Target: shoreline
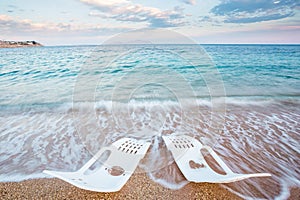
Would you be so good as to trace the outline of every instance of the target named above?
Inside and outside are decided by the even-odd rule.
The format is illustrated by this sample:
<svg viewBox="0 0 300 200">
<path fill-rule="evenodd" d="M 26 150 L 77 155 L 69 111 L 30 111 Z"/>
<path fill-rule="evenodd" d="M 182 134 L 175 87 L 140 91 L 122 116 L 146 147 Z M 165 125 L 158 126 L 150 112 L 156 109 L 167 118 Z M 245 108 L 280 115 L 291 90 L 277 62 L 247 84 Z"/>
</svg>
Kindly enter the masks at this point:
<svg viewBox="0 0 300 200">
<path fill-rule="evenodd" d="M 15 48 L 32 47 L 39 47 L 43 46 L 43 45 L 35 41 L 8 41 L 0 40 L 0 48 Z"/>
<path fill-rule="evenodd" d="M 241 198 L 232 193 L 218 184 L 201 183 L 190 183 L 178 190 L 172 190 L 164 187 L 152 181 L 144 174 L 134 174 L 119 192 L 107 193 L 94 192 L 81 189 L 56 178 L 52 178 L 32 179 L 19 182 L 8 182 L 0 183 L 0 189 L 1 199 L 154 199 L 168 199 L 172 200 L 193 199 L 226 199 L 239 200 Z"/>
</svg>

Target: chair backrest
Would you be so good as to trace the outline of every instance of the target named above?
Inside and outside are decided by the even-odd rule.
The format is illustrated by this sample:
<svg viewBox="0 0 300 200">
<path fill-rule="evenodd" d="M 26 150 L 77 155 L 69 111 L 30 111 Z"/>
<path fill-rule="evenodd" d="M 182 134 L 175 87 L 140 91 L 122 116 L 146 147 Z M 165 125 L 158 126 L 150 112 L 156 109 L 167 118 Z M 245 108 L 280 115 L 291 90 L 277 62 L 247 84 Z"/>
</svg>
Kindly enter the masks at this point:
<svg viewBox="0 0 300 200">
<path fill-rule="evenodd" d="M 104 165 L 109 168 L 111 167 L 118 166 L 122 167 L 126 172 L 132 172 L 135 170 L 136 166 L 139 162 L 145 155 L 150 145 L 150 143 L 148 142 L 140 141 L 133 139 L 128 138 L 124 138 L 120 140 L 119 140 L 111 145 L 109 148 L 111 151 L 111 153 Z"/>
</svg>

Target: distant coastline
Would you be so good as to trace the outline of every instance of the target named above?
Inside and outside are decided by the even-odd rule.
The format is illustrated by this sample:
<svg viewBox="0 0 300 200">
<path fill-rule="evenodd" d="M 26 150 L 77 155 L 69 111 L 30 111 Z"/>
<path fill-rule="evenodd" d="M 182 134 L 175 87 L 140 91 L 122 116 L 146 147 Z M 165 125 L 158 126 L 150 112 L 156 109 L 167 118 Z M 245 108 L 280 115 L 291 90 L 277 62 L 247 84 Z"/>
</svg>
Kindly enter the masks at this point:
<svg viewBox="0 0 300 200">
<path fill-rule="evenodd" d="M 15 48 L 30 47 L 34 47 L 43 46 L 43 45 L 35 41 L 8 41 L 0 40 L 0 48 Z"/>
</svg>

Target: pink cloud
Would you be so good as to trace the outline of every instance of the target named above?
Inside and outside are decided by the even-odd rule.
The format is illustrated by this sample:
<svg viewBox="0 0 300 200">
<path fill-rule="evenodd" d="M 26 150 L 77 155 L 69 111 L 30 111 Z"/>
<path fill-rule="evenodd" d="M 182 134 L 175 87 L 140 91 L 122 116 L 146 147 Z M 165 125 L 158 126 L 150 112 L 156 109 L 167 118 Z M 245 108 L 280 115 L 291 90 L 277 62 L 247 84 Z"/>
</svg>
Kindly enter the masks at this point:
<svg viewBox="0 0 300 200">
<path fill-rule="evenodd" d="M 143 22 L 147 23 L 150 27 L 169 27 L 178 26 L 183 24 L 182 19 L 184 18 L 183 9 L 174 8 L 173 10 L 169 10 L 163 11 L 157 8 L 144 6 L 140 4 L 135 4 L 130 1 L 126 0 L 115 0 L 111 1 L 101 0 L 82 0 L 80 1 L 90 6 L 102 13 L 97 13 L 97 16 L 103 17 L 104 16 L 107 18 L 111 18 L 117 21 L 139 22 Z M 94 15 L 95 17 L 95 12 Z"/>
</svg>

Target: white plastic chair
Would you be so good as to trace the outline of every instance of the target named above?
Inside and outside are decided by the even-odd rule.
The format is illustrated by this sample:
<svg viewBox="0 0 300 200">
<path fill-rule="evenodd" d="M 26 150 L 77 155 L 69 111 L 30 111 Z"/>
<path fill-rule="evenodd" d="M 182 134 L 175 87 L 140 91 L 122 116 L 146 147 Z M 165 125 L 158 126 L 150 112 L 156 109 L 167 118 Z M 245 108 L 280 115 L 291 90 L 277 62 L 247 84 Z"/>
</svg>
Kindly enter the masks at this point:
<svg viewBox="0 0 300 200">
<path fill-rule="evenodd" d="M 136 168 L 139 162 L 145 155 L 151 143 L 128 138 L 124 138 L 115 142 L 108 147 L 103 148 L 85 164 L 82 168 L 77 171 L 73 172 L 63 172 L 44 170 L 43 172 L 61 179 L 73 185 L 86 190 L 101 192 L 112 192 L 119 191 L 125 184 L 131 176 Z M 100 157 L 106 150 L 110 151 L 110 155 L 100 168 L 93 170 L 89 169 Z"/>
<path fill-rule="evenodd" d="M 171 152 L 174 158 L 176 163 L 183 174 L 188 181 L 195 182 L 224 183 L 234 182 L 237 181 L 253 177 L 261 177 L 272 176 L 268 173 L 244 174 L 238 174 L 233 172 L 209 146 L 203 146 L 198 140 L 186 135 L 181 136 L 163 136 L 163 140 L 165 141 L 167 147 Z M 207 163 L 204 157 L 201 152 L 201 149 L 206 149 L 216 161 L 223 169 L 227 173 L 225 175 L 218 173 L 211 168 Z"/>
</svg>

